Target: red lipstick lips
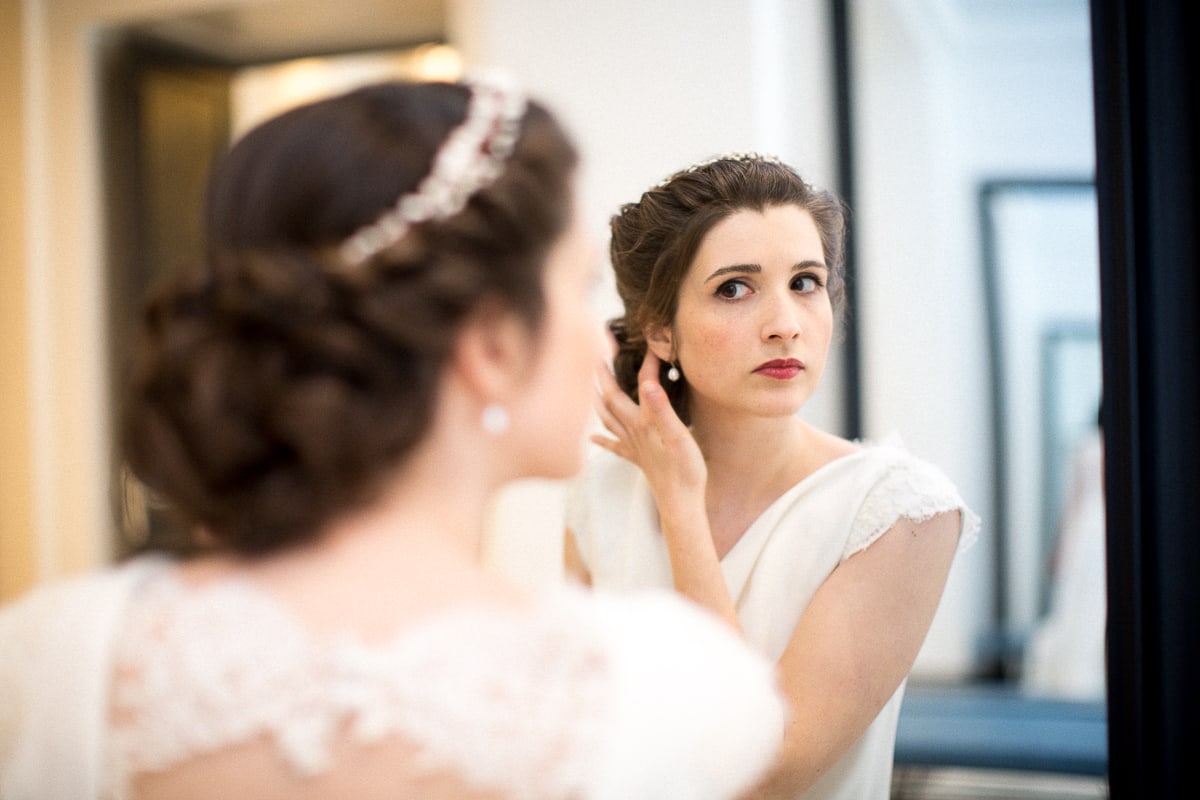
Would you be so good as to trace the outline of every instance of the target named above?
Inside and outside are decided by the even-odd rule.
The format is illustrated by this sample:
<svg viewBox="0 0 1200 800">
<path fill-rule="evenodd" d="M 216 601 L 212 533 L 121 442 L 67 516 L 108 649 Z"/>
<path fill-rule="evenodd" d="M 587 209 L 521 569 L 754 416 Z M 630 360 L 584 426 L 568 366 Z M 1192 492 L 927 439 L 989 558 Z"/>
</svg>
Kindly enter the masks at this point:
<svg viewBox="0 0 1200 800">
<path fill-rule="evenodd" d="M 804 363 L 796 359 L 775 359 L 762 364 L 753 371 L 756 373 L 780 380 L 788 380 L 799 374 L 804 368 Z"/>
</svg>

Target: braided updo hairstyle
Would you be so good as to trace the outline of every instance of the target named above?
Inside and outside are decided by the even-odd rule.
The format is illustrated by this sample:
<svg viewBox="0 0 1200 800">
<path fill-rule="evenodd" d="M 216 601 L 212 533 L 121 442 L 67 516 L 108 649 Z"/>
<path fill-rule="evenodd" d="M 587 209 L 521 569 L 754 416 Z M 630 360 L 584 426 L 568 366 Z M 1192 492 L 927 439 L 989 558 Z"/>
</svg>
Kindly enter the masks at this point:
<svg viewBox="0 0 1200 800">
<path fill-rule="evenodd" d="M 644 331 L 649 327 L 670 326 L 675 318 L 680 286 L 705 236 L 720 222 L 741 209 L 760 211 L 773 206 L 795 205 L 809 212 L 817 227 L 829 273 L 827 287 L 835 313 L 840 315 L 844 301 L 844 250 L 846 211 L 843 202 L 830 192 L 809 186 L 792 168 L 773 159 L 754 155 L 729 155 L 679 171 L 659 185 L 645 192 L 637 202 L 625 204 L 611 220 L 610 256 L 625 314 L 609 323 L 619 345 L 613 366 L 618 385 L 632 398 L 637 401 L 637 375 L 648 349 Z M 677 414 L 686 423 L 690 422 L 686 376 L 678 381 L 666 380 L 666 364 L 659 378 Z"/>
<path fill-rule="evenodd" d="M 537 331 L 543 315 L 542 273 L 548 252 L 568 225 L 576 152 L 563 130 L 543 106 L 531 102 L 521 121 L 519 138 L 498 179 L 473 195 L 460 214 L 414 226 L 400 242 L 350 269 L 338 258 L 338 245 L 420 184 L 444 139 L 465 118 L 470 89 L 458 84 L 377 84 L 289 111 L 257 127 L 238 141 L 213 172 L 206 213 L 207 252 L 204 262 L 174 276 L 149 296 L 122 406 L 121 433 L 125 456 L 136 475 L 190 523 L 202 525 L 222 546 L 253 556 L 311 540 L 332 518 L 372 500 L 386 477 L 422 439 L 430 425 L 438 381 L 464 320 L 485 301 L 502 303 Z"/>
</svg>

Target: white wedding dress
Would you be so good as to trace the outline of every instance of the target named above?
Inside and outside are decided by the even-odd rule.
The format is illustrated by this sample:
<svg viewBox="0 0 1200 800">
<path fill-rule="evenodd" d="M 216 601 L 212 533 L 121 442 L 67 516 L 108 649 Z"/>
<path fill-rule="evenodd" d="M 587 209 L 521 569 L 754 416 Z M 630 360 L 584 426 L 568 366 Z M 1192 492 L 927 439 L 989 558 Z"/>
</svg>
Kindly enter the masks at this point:
<svg viewBox="0 0 1200 800">
<path fill-rule="evenodd" d="M 873 543 L 902 518 L 922 521 L 942 512 L 957 512 L 960 517 L 960 550 L 968 548 L 978 535 L 979 521 L 941 469 L 910 454 L 895 436 L 882 444 L 866 444 L 853 453 L 829 462 L 784 492 L 750 525 L 720 564 L 748 643 L 773 660 L 778 660 L 791 640 L 799 620 L 818 589 L 838 565 Z M 673 585 L 671 565 L 650 486 L 638 467 L 598 447 L 580 478 L 572 485 L 567 504 L 567 522 L 596 588 L 608 591 L 637 591 Z M 886 800 L 890 795 L 895 734 L 905 686 L 903 682 L 862 736 L 804 796 L 805 800 Z"/>
<path fill-rule="evenodd" d="M 730 798 L 751 785 L 769 763 L 782 736 L 784 709 L 769 662 L 750 653 L 721 623 L 665 591 L 619 597 L 564 587 L 550 592 L 529 609 L 465 607 L 444 611 L 397 632 L 391 641 L 367 643 L 354 636 L 316 637 L 267 593 L 246 582 L 227 580 L 195 588 L 182 584 L 171 561 L 144 557 L 117 568 L 39 590 L 0 613 L 0 798 L 126 798 L 132 776 L 164 770 L 245 742 L 268 740 L 295 777 L 319 776 L 338 769 L 338 745 L 400 740 L 421 771 L 453 773 L 465 785 L 506 798 L 550 799 Z"/>
</svg>

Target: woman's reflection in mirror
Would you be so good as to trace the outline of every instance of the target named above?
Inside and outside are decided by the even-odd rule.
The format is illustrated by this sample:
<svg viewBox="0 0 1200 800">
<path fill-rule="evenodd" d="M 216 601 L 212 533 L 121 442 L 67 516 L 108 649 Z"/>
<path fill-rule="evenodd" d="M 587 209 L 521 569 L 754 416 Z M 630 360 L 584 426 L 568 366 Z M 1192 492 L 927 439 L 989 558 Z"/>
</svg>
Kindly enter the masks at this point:
<svg viewBox="0 0 1200 800">
<path fill-rule="evenodd" d="M 805 182 L 795 170 L 773 158 L 735 153 L 684 169 L 620 209 L 612 220 L 611 257 L 625 314 L 609 324 L 618 343 L 612 370 L 600 373 L 598 409 L 607 432 L 592 438 L 599 446 L 569 493 L 565 550 L 568 572 L 588 584 L 613 590 L 665 585 L 707 608 L 775 662 L 791 708 L 781 756 L 753 797 L 888 798 L 895 731 L 905 681 L 939 604 L 956 551 L 975 536 L 979 523 L 942 471 L 906 451 L 896 436 L 877 442 L 850 441 L 810 424 L 799 413 L 819 386 L 842 309 L 845 207 L 838 198 Z"/>
</svg>

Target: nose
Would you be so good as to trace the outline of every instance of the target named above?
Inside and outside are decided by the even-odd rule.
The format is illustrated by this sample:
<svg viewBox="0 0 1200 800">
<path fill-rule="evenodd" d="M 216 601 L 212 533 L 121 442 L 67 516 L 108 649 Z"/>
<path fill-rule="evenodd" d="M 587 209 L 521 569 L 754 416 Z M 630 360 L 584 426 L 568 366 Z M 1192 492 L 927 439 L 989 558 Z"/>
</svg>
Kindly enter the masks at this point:
<svg viewBox="0 0 1200 800">
<path fill-rule="evenodd" d="M 609 327 L 590 317 L 589 316 L 588 323 L 594 333 L 593 343 L 596 360 L 602 363 L 611 363 L 620 348 L 615 335 Z"/>
<path fill-rule="evenodd" d="M 774 293 L 764 298 L 762 335 L 764 340 L 775 339 L 785 341 L 796 339 L 802 331 L 801 310 L 793 294 L 788 293 Z"/>
</svg>

